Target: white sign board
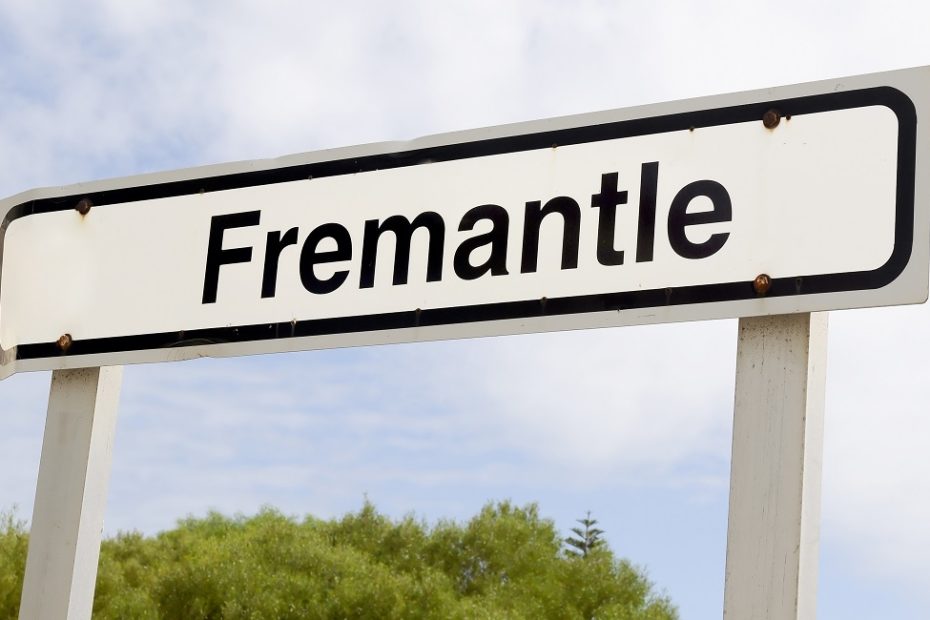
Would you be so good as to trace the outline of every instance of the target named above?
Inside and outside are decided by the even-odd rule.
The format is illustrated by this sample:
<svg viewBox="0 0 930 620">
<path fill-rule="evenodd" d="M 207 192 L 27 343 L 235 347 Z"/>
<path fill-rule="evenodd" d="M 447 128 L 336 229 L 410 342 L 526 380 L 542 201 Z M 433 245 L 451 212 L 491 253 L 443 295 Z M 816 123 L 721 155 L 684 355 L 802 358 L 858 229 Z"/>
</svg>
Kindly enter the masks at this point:
<svg viewBox="0 0 930 620">
<path fill-rule="evenodd" d="M 918 117 L 928 109 L 930 70 L 911 70 L 437 136 L 406 143 L 382 144 L 30 192 L 4 201 L 0 265 L 0 373 L 430 339 L 681 320 L 749 316 L 921 302 L 928 296 L 927 190 L 916 183 L 928 145 L 918 133 Z"/>
</svg>

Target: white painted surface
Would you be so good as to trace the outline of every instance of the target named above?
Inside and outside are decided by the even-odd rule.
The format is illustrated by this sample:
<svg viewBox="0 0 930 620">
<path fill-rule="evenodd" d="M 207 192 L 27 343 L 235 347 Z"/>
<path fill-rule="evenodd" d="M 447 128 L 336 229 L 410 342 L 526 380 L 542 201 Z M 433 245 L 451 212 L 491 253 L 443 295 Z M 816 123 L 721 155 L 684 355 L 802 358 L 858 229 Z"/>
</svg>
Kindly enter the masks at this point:
<svg viewBox="0 0 930 620">
<path fill-rule="evenodd" d="M 19 620 L 82 620 L 91 618 L 92 606 L 107 495 L 122 373 L 121 366 L 60 371 L 53 372 L 31 530 Z"/>
<path fill-rule="evenodd" d="M 579 314 L 501 315 L 480 320 L 414 326 L 411 321 L 389 329 L 374 323 L 343 334 L 309 330 L 296 337 L 283 332 L 291 321 L 425 310 L 522 301 L 672 288 L 723 282 L 748 283 L 762 272 L 781 279 L 877 268 L 889 256 L 891 240 L 897 118 L 886 107 L 876 106 L 796 115 L 771 131 L 752 121 L 577 145 L 482 157 L 139 202 L 95 207 L 83 221 L 73 210 L 14 218 L 5 232 L 0 292 L 0 378 L 19 371 L 108 365 L 624 325 L 780 314 L 924 302 L 928 287 L 930 197 L 918 172 L 914 189 L 913 238 L 902 239 L 903 272 L 886 285 L 820 292 L 704 301 L 645 307 L 598 307 L 596 302 Z M 491 139 L 880 87 L 896 88 L 914 103 L 920 118 L 930 106 L 930 67 L 926 67 L 425 137 L 407 142 L 385 143 L 31 191 L 0 201 L 0 215 L 20 204 L 115 190 L 419 150 Z M 425 282 L 425 231 L 414 234 L 408 285 L 392 285 L 393 240 L 387 233 L 379 246 L 375 286 L 359 289 L 362 229 L 366 220 L 401 214 L 411 217 L 426 210 L 442 213 L 447 228 L 441 282 Z M 260 298 L 266 232 L 297 227 L 300 245 L 313 227 L 325 222 L 341 223 L 352 235 L 352 259 L 315 267 L 321 278 L 335 270 L 348 270 L 348 280 L 334 292 L 316 295 L 303 289 L 298 276 L 299 245 L 282 250 L 275 298 Z M 731 233 L 722 250 L 705 259 L 684 259 L 671 250 L 666 231 L 668 207 L 676 191 L 695 179 L 713 179 L 726 187 L 733 200 L 733 221 L 689 227 L 688 238 L 698 243 L 714 232 Z M 509 210 L 507 274 L 462 281 L 453 271 L 453 251 L 459 243 L 488 230 L 487 220 L 470 232 L 458 231 L 458 220 L 468 208 L 491 203 Z M 574 197 L 582 211 L 578 269 L 560 270 L 556 256 L 561 225 L 557 216 L 543 222 L 538 272 L 520 274 L 524 203 L 560 196 Z M 210 216 L 245 210 L 261 210 L 260 225 L 226 231 L 223 248 L 252 247 L 251 262 L 221 266 L 216 304 L 201 304 Z M 617 172 L 629 200 L 618 208 L 615 246 L 627 254 L 623 265 L 603 266 L 595 258 L 597 210 L 589 204 L 604 172 Z M 635 262 L 640 165 L 651 160 L 660 164 L 653 262 Z M 221 336 L 172 345 L 190 330 L 266 324 L 283 325 L 282 335 L 250 341 Z M 128 335 L 119 343 L 29 357 L 22 353 L 27 344 L 50 343 L 66 332 L 78 341 Z M 916 170 L 921 171 L 930 148 L 930 133 L 916 135 Z M 155 332 L 169 337 L 143 345 L 131 337 Z M 689 211 L 698 211 L 707 200 L 697 198 Z"/>
<path fill-rule="evenodd" d="M 889 108 L 871 107 L 798 116 L 768 131 L 759 120 L 728 125 L 362 173 L 98 207 L 83 218 L 74 210 L 23 217 L 12 222 L 6 234 L 0 304 L 3 308 L 0 341 L 5 346 L 53 341 L 69 332 L 76 340 L 395 312 L 733 282 L 750 282 L 761 272 L 777 278 L 875 270 L 889 260 L 894 244 L 898 120 Z M 375 287 L 359 288 L 365 222 L 401 214 L 409 220 L 431 210 L 446 221 L 442 281 L 426 282 L 426 231 L 413 237 L 408 284 L 392 285 L 393 235 L 387 234 L 379 246 Z M 732 199 L 732 221 L 689 227 L 688 236 L 698 244 L 716 233 L 730 233 L 722 249 L 708 258 L 688 259 L 674 253 L 666 231 L 671 200 L 685 185 L 704 178 L 723 184 Z M 507 274 L 464 281 L 453 270 L 453 257 L 460 242 L 491 230 L 487 219 L 473 231 L 458 232 L 459 221 L 469 209 L 491 203 L 508 211 Z M 525 202 L 571 196 L 582 209 L 578 268 L 561 270 L 562 226 L 560 216 L 548 217 L 542 225 L 537 273 L 521 273 Z M 303 288 L 298 270 L 301 246 L 314 227 L 337 222 L 352 235 L 352 259 L 315 267 L 321 278 L 347 269 L 348 279 L 334 293 L 314 294 Z M 220 267 L 217 303 L 203 304 L 205 260 L 212 216 L 260 210 L 260 225 L 226 230 L 224 248 L 252 247 L 252 261 Z M 599 210 L 591 208 L 591 197 L 600 191 L 601 173 L 619 172 L 619 189 L 628 191 L 627 204 L 618 206 L 615 247 L 626 252 L 623 265 L 603 266 L 596 259 Z M 659 161 L 654 260 L 636 263 L 640 165 Z M 275 298 L 261 298 L 266 234 L 298 227 L 298 243 L 281 252 Z M 710 200 L 697 198 L 688 211 L 708 210 Z M 488 255 L 487 246 L 475 254 L 478 263 Z"/>
<path fill-rule="evenodd" d="M 809 620 L 815 618 L 818 565 L 827 328 L 827 313 L 742 318 L 739 327 L 726 567 L 724 619 L 730 620 Z"/>
</svg>

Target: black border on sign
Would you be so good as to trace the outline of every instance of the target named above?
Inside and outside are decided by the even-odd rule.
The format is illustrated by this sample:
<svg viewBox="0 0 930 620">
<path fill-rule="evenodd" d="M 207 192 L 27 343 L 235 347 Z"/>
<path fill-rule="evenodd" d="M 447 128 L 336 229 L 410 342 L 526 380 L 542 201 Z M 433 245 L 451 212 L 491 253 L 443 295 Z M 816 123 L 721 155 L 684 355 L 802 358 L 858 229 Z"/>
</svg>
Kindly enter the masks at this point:
<svg viewBox="0 0 930 620">
<path fill-rule="evenodd" d="M 879 105 L 891 109 L 898 119 L 897 167 L 894 249 L 888 261 L 876 270 L 774 278 L 766 298 L 875 289 L 887 285 L 901 274 L 910 259 L 913 241 L 917 114 L 911 98 L 895 88 L 884 86 L 851 91 L 763 101 L 748 104 L 441 145 L 396 152 L 293 165 L 267 170 L 253 171 L 129 187 L 29 201 L 13 206 L 0 226 L 0 262 L 5 233 L 11 221 L 25 216 L 73 209 L 79 200 L 89 198 L 95 209 L 124 203 L 388 169 L 585 143 L 761 120 L 766 111 L 775 108 L 788 117 Z M 70 356 L 125 352 L 222 343 L 246 342 L 503 320 L 754 299 L 757 295 L 749 281 L 475 305 L 289 322 L 193 330 L 73 341 L 66 354 Z M 55 358 L 64 355 L 55 342 L 18 344 L 15 359 Z"/>
</svg>

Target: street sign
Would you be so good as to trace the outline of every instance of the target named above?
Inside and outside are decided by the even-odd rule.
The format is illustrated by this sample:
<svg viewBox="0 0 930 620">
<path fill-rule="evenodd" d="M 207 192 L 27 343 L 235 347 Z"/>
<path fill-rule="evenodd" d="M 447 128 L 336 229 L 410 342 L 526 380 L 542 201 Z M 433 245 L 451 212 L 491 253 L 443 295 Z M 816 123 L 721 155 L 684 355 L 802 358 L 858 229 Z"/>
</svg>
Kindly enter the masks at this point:
<svg viewBox="0 0 930 620">
<path fill-rule="evenodd" d="M 435 136 L 402 143 L 381 144 L 31 191 L 1 202 L 0 377 L 16 372 L 408 341 L 672 321 L 794 313 L 926 301 L 928 278 L 928 195 L 920 174 L 930 144 L 918 131 L 919 118 L 930 108 L 930 70 L 922 68 Z"/>
</svg>

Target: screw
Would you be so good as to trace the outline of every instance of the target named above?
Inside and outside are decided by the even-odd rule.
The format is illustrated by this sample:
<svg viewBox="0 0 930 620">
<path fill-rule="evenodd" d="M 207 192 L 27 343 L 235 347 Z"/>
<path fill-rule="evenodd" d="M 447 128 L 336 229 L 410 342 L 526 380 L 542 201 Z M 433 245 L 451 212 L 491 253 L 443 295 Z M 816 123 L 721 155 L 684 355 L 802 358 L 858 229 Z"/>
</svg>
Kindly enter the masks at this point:
<svg viewBox="0 0 930 620">
<path fill-rule="evenodd" d="M 757 295 L 764 296 L 770 290 L 772 281 L 769 275 L 765 274 L 760 274 L 753 280 L 753 288 Z"/>
<path fill-rule="evenodd" d="M 75 209 L 83 216 L 87 214 L 90 210 L 93 204 L 89 199 L 83 198 L 76 204 Z"/>
<path fill-rule="evenodd" d="M 66 333 L 59 337 L 56 343 L 58 347 L 63 353 L 67 351 L 70 347 L 73 341 L 72 336 Z"/>
<path fill-rule="evenodd" d="M 775 109 L 770 109 L 764 113 L 763 118 L 763 125 L 768 129 L 773 129 L 779 125 L 781 119 L 781 115 L 779 111 Z"/>
</svg>

